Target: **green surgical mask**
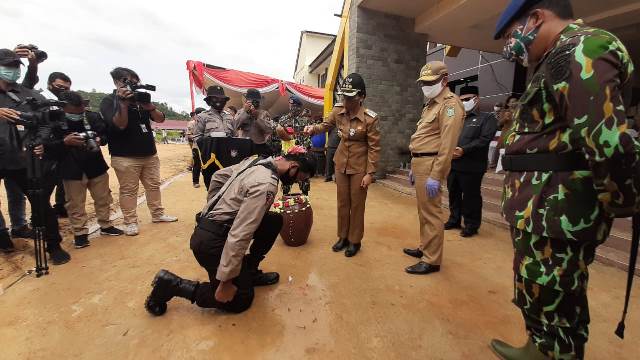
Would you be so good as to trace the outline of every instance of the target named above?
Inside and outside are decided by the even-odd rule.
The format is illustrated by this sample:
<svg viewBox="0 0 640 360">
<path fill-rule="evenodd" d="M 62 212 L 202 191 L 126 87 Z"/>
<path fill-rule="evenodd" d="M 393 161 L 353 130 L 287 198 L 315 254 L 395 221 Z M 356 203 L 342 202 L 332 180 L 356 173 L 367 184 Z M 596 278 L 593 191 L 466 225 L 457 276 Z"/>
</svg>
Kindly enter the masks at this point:
<svg viewBox="0 0 640 360">
<path fill-rule="evenodd" d="M 12 67 L 0 66 L 0 79 L 6 81 L 10 83 L 15 83 L 20 77 L 21 73 L 21 69 L 18 67 L 16 68 Z"/>
</svg>

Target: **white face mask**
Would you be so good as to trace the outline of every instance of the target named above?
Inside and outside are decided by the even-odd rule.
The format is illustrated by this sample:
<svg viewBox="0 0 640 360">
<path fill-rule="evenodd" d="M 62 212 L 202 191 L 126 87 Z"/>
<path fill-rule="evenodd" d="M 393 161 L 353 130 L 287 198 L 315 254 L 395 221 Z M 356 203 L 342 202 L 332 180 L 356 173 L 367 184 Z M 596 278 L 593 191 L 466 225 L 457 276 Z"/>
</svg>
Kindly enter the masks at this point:
<svg viewBox="0 0 640 360">
<path fill-rule="evenodd" d="M 422 89 L 424 96 L 428 99 L 432 99 L 439 95 L 442 91 L 444 87 L 441 82 L 437 84 L 429 86 L 423 86 Z"/>
<path fill-rule="evenodd" d="M 466 112 L 470 112 L 471 111 L 476 107 L 477 104 L 476 97 L 463 101 L 463 106 Z"/>
</svg>

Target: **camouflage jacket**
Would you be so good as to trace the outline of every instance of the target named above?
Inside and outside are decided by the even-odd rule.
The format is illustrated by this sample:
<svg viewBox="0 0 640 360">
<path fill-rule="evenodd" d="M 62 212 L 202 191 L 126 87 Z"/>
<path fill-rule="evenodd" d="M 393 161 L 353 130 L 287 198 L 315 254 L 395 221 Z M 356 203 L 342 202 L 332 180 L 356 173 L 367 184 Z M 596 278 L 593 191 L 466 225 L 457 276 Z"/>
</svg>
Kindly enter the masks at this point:
<svg viewBox="0 0 640 360">
<path fill-rule="evenodd" d="M 603 30 L 587 27 L 578 20 L 563 30 L 554 48 L 546 54 L 530 75 L 527 88 L 518 103 L 511 132 L 505 140 L 507 154 L 555 153 L 576 152 L 583 154 L 589 163 L 590 171 L 574 171 L 552 172 L 536 171 L 507 173 L 503 193 L 503 215 L 512 226 L 527 233 L 582 243 L 587 242 L 600 243 L 607 239 L 614 215 L 628 214 L 637 201 L 638 189 L 631 180 L 632 174 L 631 168 L 638 160 L 639 145 L 627 131 L 627 126 L 621 94 L 624 86 L 628 85 L 633 71 L 633 66 L 626 48 L 615 36 Z"/>
<path fill-rule="evenodd" d="M 311 137 L 303 134 L 304 127 L 313 124 L 310 117 L 302 115 L 298 116 L 288 113 L 280 118 L 277 125 L 281 126 L 286 129 L 288 127 L 293 128 L 295 132 L 294 139 L 296 140 L 296 144 L 304 147 L 308 150 L 311 146 Z"/>
</svg>

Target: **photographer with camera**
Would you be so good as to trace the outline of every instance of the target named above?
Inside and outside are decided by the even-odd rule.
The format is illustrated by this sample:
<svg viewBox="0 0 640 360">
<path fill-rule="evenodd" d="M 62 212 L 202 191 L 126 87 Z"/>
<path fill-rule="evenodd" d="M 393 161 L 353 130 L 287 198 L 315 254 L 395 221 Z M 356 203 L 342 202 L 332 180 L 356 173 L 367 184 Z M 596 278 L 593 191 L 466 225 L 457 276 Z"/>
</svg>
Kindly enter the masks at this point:
<svg viewBox="0 0 640 360">
<path fill-rule="evenodd" d="M 260 108 L 262 101 L 262 97 L 260 93 L 257 89 L 249 88 L 244 96 L 245 99 L 244 104 L 237 114 L 234 120 L 234 125 L 239 137 L 246 137 L 251 139 L 254 144 L 254 153 L 264 157 L 271 156 L 272 151 L 267 143 L 273 132 L 274 125 L 268 112 Z"/>
<path fill-rule="evenodd" d="M 46 153 L 57 159 L 59 172 L 62 179 L 66 195 L 66 206 L 74 234 L 74 242 L 75 248 L 82 248 L 90 245 L 88 238 L 89 230 L 87 224 L 88 220 L 86 210 L 86 195 L 88 190 L 93 198 L 96 215 L 101 235 L 116 236 L 123 235 L 123 231 L 114 227 L 110 219 L 110 206 L 113 202 L 109 185 L 108 167 L 100 149 L 100 145 L 106 145 L 107 127 L 100 114 L 86 110 L 85 101 L 79 93 L 68 91 L 60 94 L 59 99 L 67 104 L 64 107 L 65 117 L 53 130 L 55 140 L 45 146 Z"/>
<path fill-rule="evenodd" d="M 137 201 L 139 183 L 142 182 L 145 189 L 146 199 L 154 223 L 178 221 L 176 217 L 165 215 L 161 200 L 160 161 L 158 157 L 150 121 L 161 123 L 165 120 L 164 114 L 156 109 L 148 92 L 137 91 L 141 89 L 154 91 L 156 87 L 149 85 L 139 85 L 139 76 L 132 70 L 118 66 L 110 73 L 116 87 L 113 93 L 103 99 L 100 105 L 100 112 L 108 125 L 109 149 L 111 156 L 111 165 L 114 169 L 120 185 L 119 194 L 119 199 L 125 223 L 125 235 L 134 236 L 138 234 Z"/>
<path fill-rule="evenodd" d="M 48 201 L 43 201 L 39 204 L 34 197 L 35 191 L 27 191 L 30 180 L 27 173 L 27 165 L 30 155 L 24 150 L 26 145 L 36 155 L 40 157 L 44 154 L 44 147 L 41 143 L 49 139 L 50 129 L 46 126 L 41 125 L 37 127 L 37 132 L 27 145 L 23 141 L 23 137 L 18 130 L 23 130 L 23 125 L 17 125 L 24 113 L 32 110 L 25 101 L 29 98 L 44 101 L 42 96 L 16 82 L 20 76 L 22 62 L 17 54 L 8 49 L 0 49 L 0 146 L 3 150 L 0 154 L 0 178 L 13 180 L 28 197 L 32 207 L 32 212 L 37 211 L 43 213 L 47 250 L 54 265 L 64 264 L 70 260 L 70 255 L 60 247 L 60 243 L 62 239 L 59 232 L 57 219 Z M 0 234 L 0 251 L 7 252 L 13 250 L 13 244 L 6 231 Z M 50 194 L 54 184 L 45 177 L 43 182 L 41 192 Z"/>
<path fill-rule="evenodd" d="M 72 84 L 71 79 L 65 74 L 61 72 L 54 72 L 49 75 L 47 83 L 47 88 L 41 94 L 48 99 L 54 100 L 58 100 L 63 92 L 69 91 Z M 51 175 L 56 177 L 57 181 L 56 183 L 55 200 L 53 207 L 58 217 L 63 218 L 69 217 L 65 206 L 66 199 L 64 187 L 61 176 L 57 168 L 52 171 Z"/>
</svg>

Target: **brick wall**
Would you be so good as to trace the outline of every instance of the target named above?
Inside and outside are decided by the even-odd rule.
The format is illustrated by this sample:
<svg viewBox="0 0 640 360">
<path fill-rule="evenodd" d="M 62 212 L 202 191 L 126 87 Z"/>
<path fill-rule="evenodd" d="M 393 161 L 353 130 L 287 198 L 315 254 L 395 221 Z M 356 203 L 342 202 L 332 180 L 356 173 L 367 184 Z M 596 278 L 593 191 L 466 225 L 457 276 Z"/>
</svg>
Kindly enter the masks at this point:
<svg viewBox="0 0 640 360">
<path fill-rule="evenodd" d="M 423 104 L 423 97 L 420 89 L 415 82 L 421 67 L 425 64 L 427 35 L 414 33 L 414 20 L 358 7 L 358 1 L 354 1 L 350 12 L 349 37 L 348 72 L 359 72 L 366 82 L 367 94 L 365 106 L 379 114 L 382 136 L 381 142 L 382 150 L 379 175 L 399 167 L 401 162 L 408 162 L 409 156 L 401 152 L 408 152 L 409 139 L 415 130 Z"/>
</svg>

